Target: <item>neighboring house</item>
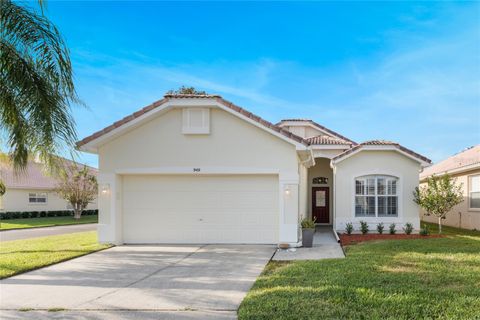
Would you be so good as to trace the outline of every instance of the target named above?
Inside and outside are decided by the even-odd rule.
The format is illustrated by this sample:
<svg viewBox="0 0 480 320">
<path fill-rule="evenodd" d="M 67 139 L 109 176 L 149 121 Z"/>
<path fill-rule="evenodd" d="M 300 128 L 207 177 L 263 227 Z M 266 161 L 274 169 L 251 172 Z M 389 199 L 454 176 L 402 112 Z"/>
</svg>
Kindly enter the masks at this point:
<svg viewBox="0 0 480 320">
<path fill-rule="evenodd" d="M 413 191 L 418 185 L 419 170 L 430 164 L 430 160 L 394 142 L 372 141 L 359 144 L 310 120 L 289 119 L 274 125 L 216 95 L 166 95 L 163 99 L 152 104 L 78 142 L 78 149 L 99 155 L 99 238 L 101 242 L 126 243 L 262 243 L 269 244 L 286 243 L 297 245 L 301 242 L 300 221 L 304 216 L 313 216 L 319 224 L 331 225 L 335 230 L 344 230 L 346 223 L 352 222 L 358 227 L 359 221 L 365 220 L 373 226 L 380 222 L 397 224 L 399 231 L 407 221 L 419 229 L 419 209 L 413 201 Z"/>
<path fill-rule="evenodd" d="M 457 184 L 462 186 L 464 201 L 452 209 L 447 215 L 443 223 L 446 225 L 456 227 L 468 229 L 475 229 L 480 230 L 480 145 L 477 145 L 444 160 L 424 170 L 420 176 L 420 185 L 425 185 L 426 179 L 431 176 L 440 176 L 448 174 L 454 178 Z M 422 220 L 437 223 L 437 218 L 433 216 L 426 216 L 422 210 Z"/>
<path fill-rule="evenodd" d="M 0 211 L 5 212 L 47 211 L 68 210 L 72 209 L 70 204 L 65 200 L 59 197 L 54 190 L 57 184 L 57 180 L 53 177 L 47 174 L 43 164 L 38 161 L 29 161 L 25 171 L 15 174 L 13 170 L 10 166 L 3 165 L 0 169 L 0 178 L 4 183 L 6 187 L 6 193 L 0 197 Z M 97 209 L 96 199 L 93 203 L 89 204 L 87 209 Z M 98 170 L 90 168 L 91 172 L 96 174 Z"/>
</svg>

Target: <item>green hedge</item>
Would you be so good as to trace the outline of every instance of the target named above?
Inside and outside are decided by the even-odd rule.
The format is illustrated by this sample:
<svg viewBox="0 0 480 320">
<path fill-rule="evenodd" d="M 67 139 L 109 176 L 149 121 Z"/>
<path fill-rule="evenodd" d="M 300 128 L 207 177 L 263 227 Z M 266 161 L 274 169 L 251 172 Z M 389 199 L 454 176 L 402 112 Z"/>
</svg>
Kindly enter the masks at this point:
<svg viewBox="0 0 480 320">
<path fill-rule="evenodd" d="M 54 217 L 73 216 L 73 210 L 59 210 L 55 211 L 23 211 L 25 212 L 20 211 L 0 212 L 0 220 L 18 219 L 35 218 L 50 217 Z M 98 215 L 98 210 L 96 209 L 94 210 L 84 210 L 82 215 Z"/>
</svg>

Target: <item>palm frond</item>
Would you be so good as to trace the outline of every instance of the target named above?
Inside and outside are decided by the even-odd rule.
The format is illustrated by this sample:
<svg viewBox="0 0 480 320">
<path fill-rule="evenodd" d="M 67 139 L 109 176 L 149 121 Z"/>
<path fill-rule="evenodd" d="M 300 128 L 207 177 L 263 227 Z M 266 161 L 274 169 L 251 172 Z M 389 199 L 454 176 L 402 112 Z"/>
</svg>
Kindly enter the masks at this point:
<svg viewBox="0 0 480 320">
<path fill-rule="evenodd" d="M 20 6 L 8 0 L 0 0 L 0 130 L 4 131 L 8 139 L 9 150 L 16 170 L 20 170 L 26 166 L 29 154 L 36 153 L 48 164 L 53 164 L 52 157 L 64 147 L 73 149 L 76 139 L 75 122 L 71 115 L 71 106 L 75 104 L 81 104 L 76 92 L 73 80 L 73 73 L 67 47 L 57 28 L 43 15 L 38 13 L 31 9 Z M 41 9 L 45 5 L 40 3 Z"/>
</svg>

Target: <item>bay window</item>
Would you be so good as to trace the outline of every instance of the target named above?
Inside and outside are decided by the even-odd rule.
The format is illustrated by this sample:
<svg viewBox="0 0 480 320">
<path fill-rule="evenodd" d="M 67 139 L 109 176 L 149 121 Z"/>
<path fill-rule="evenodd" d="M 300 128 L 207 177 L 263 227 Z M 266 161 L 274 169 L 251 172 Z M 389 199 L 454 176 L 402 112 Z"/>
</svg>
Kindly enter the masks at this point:
<svg viewBox="0 0 480 320">
<path fill-rule="evenodd" d="M 355 178 L 355 217 L 394 217 L 398 216 L 398 194 L 397 192 L 398 178 L 392 176 L 380 175 L 371 175 Z"/>
</svg>

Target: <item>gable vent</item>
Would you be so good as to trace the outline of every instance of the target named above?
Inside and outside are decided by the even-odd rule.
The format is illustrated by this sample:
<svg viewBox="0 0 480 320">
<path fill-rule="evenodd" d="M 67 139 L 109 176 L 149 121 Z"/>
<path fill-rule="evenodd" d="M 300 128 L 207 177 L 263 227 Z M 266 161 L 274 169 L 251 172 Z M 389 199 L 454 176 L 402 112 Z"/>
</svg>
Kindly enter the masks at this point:
<svg viewBox="0 0 480 320">
<path fill-rule="evenodd" d="M 182 134 L 210 134 L 210 112 L 209 108 L 200 108 L 196 107 L 194 108 L 183 108 L 183 119 Z"/>
</svg>

